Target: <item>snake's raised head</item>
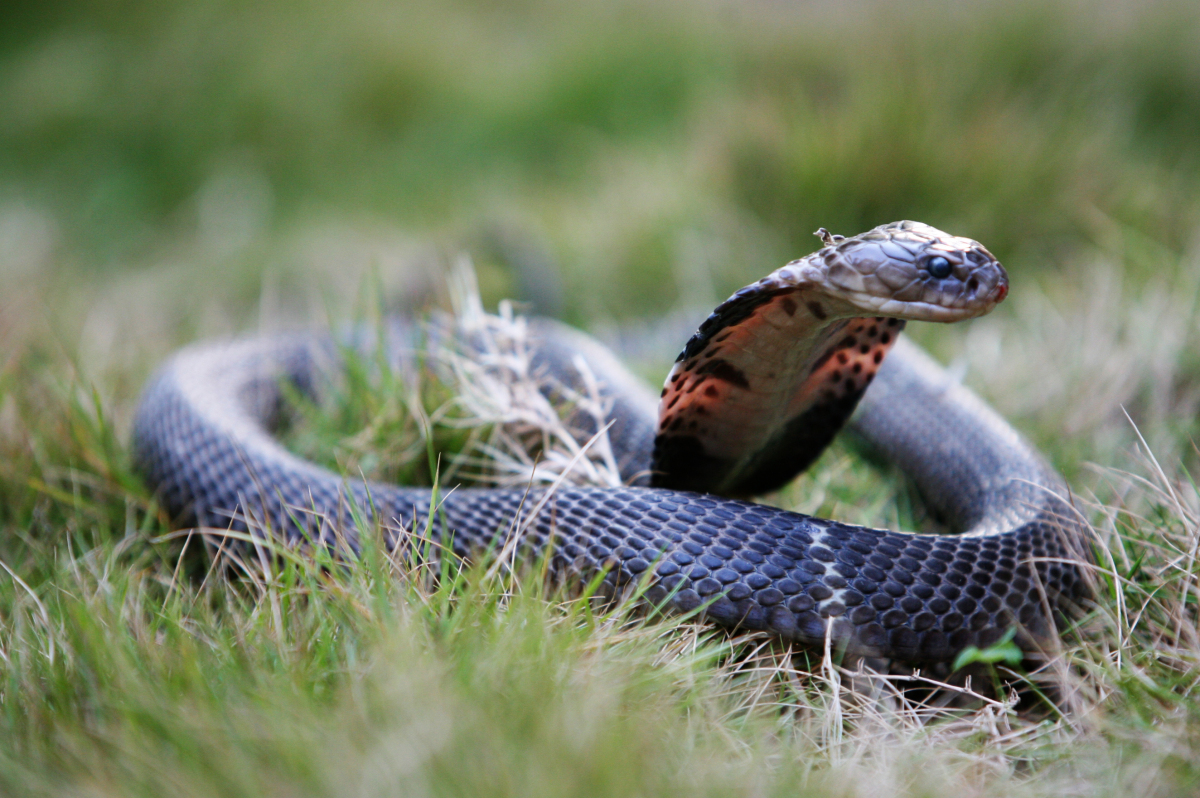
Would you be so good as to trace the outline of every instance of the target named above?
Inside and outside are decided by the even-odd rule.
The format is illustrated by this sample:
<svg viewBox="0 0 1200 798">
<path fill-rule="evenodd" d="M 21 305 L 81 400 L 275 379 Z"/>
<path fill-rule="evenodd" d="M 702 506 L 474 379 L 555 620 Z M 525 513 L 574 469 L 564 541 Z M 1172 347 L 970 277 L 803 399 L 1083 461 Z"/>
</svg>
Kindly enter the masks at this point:
<svg viewBox="0 0 1200 798">
<path fill-rule="evenodd" d="M 1008 294 L 1008 278 L 1000 264 L 982 245 L 917 222 L 905 221 L 884 225 L 857 236 L 845 237 L 817 231 L 825 246 L 740 290 L 718 307 L 686 345 L 663 386 L 651 481 L 667 487 L 746 495 L 777 488 L 818 456 L 854 409 L 908 320 L 951 322 L 984 315 Z"/>
<path fill-rule="evenodd" d="M 951 235 L 920 222 L 902 221 L 880 226 L 854 237 L 833 236 L 822 228 L 817 234 L 825 244 L 821 250 L 780 270 L 780 276 L 810 285 L 831 298 L 839 315 L 876 315 L 915 320 L 951 322 L 988 314 L 1008 293 L 1008 277 L 1002 266 L 987 249 L 974 240 Z"/>
</svg>

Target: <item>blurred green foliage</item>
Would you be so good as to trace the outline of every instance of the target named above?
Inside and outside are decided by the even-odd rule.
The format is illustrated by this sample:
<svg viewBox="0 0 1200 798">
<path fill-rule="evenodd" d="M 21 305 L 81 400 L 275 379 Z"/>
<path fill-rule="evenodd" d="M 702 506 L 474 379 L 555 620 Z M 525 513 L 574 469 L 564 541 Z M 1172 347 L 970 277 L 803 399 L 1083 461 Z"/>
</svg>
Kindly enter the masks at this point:
<svg viewBox="0 0 1200 798">
<path fill-rule="evenodd" d="M 1180 250 L 1196 230 L 1200 176 L 1200 52 L 1196 8 L 1189 4 L 1101 5 L 1007 1 L 972 5 L 860 3 L 840 10 L 755 4 L 482 2 L 402 3 L 362 0 L 345 3 L 233 2 L 172 3 L 130 1 L 7 5 L 0 25 L 0 192 L 50 207 L 86 268 L 129 262 L 178 232 L 185 211 L 223 169 L 262 178 L 272 230 L 283 230 L 329 214 L 377 219 L 411 230 L 461 234 L 499 219 L 546 238 L 562 270 L 592 272 L 599 262 L 620 284 L 599 288 L 604 312 L 645 312 L 657 303 L 617 299 L 630 279 L 644 294 L 663 282 L 666 300 L 678 295 L 670 263 L 693 257 L 681 242 L 693 230 L 727 240 L 757 226 L 765 243 L 752 262 L 738 241 L 708 267 L 721 291 L 812 248 L 817 225 L 849 233 L 899 218 L 916 218 L 982 239 L 1017 270 L 1063 257 L 1102 238 L 1111 223 Z M 640 204 L 636 173 L 671 195 L 634 222 L 586 244 L 567 227 L 592 202 Z"/>
</svg>

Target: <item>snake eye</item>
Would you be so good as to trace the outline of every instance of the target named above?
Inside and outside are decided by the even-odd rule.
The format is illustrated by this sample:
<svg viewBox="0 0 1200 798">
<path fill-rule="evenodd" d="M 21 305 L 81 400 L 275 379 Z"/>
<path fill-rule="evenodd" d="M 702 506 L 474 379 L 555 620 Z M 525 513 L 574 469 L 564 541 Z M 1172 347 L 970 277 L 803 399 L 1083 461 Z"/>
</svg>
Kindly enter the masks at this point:
<svg viewBox="0 0 1200 798">
<path fill-rule="evenodd" d="M 926 261 L 926 268 L 930 275 L 937 279 L 942 279 L 950 276 L 952 269 L 950 262 L 945 257 L 939 256 L 933 256 Z"/>
</svg>

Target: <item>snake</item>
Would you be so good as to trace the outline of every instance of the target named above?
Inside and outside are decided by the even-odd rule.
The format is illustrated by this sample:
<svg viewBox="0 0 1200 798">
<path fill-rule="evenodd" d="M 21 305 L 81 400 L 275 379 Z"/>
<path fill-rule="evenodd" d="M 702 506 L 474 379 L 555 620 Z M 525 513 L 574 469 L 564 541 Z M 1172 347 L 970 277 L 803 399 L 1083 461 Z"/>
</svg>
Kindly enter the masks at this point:
<svg viewBox="0 0 1200 798">
<path fill-rule="evenodd" d="M 969 646 L 984 648 L 1010 636 L 1031 658 L 1053 646 L 1065 621 L 1088 600 L 1089 533 L 1061 476 L 1009 423 L 900 332 L 908 320 L 948 322 L 981 316 L 1009 293 L 1006 270 L 981 243 L 906 220 L 846 238 L 820 230 L 822 247 L 738 291 L 714 310 L 687 342 L 657 396 L 596 340 L 555 320 L 530 322 L 537 366 L 576 381 L 579 358 L 589 366 L 609 406 L 609 433 L 624 482 L 616 487 L 557 486 L 431 488 L 378 483 L 333 472 L 289 452 L 274 435 L 288 384 L 305 393 L 338 362 L 337 344 L 328 330 L 195 343 L 171 356 L 148 382 L 135 413 L 132 446 L 135 465 L 175 525 L 246 531 L 308 546 L 358 546 L 365 520 L 384 530 L 392 547 L 429 535 L 449 557 L 471 558 L 510 549 L 561 578 L 595 579 L 613 592 L 635 588 L 642 601 L 730 629 L 768 632 L 788 643 L 916 665 L 951 662 Z M 934 534 L 875 529 L 811 516 L 748 500 L 790 482 L 847 426 L 868 448 L 907 476 L 946 531 Z"/>
</svg>

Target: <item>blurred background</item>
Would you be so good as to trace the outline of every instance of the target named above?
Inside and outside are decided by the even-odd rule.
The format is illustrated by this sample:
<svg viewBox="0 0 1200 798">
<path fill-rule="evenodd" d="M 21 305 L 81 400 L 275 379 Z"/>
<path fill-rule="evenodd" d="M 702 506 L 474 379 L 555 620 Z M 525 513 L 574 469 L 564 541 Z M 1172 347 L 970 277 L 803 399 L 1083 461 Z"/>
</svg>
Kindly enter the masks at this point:
<svg viewBox="0 0 1200 798">
<path fill-rule="evenodd" d="M 1192 2 L 783 3 L 482 0 L 478 2 L 77 0 L 7 0 L 0 12 L 0 435 L 13 443 L 65 387 L 89 391 L 125 430 L 137 391 L 153 365 L 171 349 L 196 337 L 344 317 L 376 278 L 388 303 L 400 304 L 433 291 L 456 256 L 474 260 L 487 303 L 509 295 L 606 335 L 673 308 L 701 308 L 816 246 L 817 226 L 848 235 L 891 220 L 914 219 L 985 242 L 1011 271 L 1012 297 L 993 317 L 956 330 L 911 329 L 1073 472 L 1085 459 L 1105 459 L 1132 436 L 1124 409 L 1171 450 L 1186 453 L 1200 397 L 1194 308 L 1200 283 L 1200 7 Z"/>
</svg>

